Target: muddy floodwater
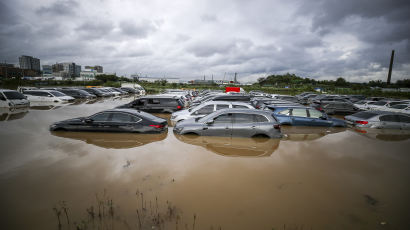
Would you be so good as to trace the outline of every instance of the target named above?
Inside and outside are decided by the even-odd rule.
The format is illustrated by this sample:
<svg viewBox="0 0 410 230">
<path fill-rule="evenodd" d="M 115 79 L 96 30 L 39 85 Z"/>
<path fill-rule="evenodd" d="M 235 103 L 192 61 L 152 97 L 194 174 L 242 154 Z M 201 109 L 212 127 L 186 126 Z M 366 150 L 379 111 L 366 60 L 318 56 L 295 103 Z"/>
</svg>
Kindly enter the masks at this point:
<svg viewBox="0 0 410 230">
<path fill-rule="evenodd" d="M 22 109 L 14 111 L 4 110 L 0 111 L 0 229 L 202 229 L 410 229 L 410 134 L 400 131 L 392 131 L 282 127 L 285 135 L 282 139 L 254 139 L 214 137 L 180 136 L 174 134 L 171 126 L 167 133 L 157 134 L 91 133 L 77 132 L 49 132 L 49 125 L 55 121 L 84 116 L 128 102 L 129 98 L 81 102 L 71 105 L 37 105 L 27 110 Z M 166 118 L 171 115 L 159 115 Z"/>
</svg>

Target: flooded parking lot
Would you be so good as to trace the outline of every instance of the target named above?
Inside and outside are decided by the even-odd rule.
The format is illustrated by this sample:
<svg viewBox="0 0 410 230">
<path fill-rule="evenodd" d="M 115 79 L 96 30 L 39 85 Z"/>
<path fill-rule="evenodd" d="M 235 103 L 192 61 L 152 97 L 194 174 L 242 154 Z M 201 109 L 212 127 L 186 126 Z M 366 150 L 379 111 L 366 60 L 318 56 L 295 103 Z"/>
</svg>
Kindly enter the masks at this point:
<svg viewBox="0 0 410 230">
<path fill-rule="evenodd" d="M 408 217 L 410 213 L 410 134 L 400 131 L 394 131 L 285 127 L 281 130 L 286 135 L 281 139 L 255 139 L 215 137 L 177 136 L 172 131 L 172 126 L 166 133 L 158 134 L 88 133 L 50 132 L 48 128 L 52 122 L 75 117 L 84 116 L 128 102 L 130 98 L 115 100 L 109 99 L 58 106 L 37 105 L 30 109 L 18 111 L 2 111 L 0 118 L 0 181 L 1 217 L 2 229 L 407 229 L 410 224 Z M 169 115 L 164 114 L 159 116 L 169 119 Z"/>
</svg>

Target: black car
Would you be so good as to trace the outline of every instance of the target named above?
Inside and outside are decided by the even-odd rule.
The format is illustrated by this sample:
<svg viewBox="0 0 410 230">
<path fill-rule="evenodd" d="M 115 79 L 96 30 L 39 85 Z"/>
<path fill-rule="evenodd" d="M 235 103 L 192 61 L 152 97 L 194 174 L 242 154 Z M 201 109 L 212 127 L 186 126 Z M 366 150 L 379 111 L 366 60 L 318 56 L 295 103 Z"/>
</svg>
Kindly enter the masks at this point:
<svg viewBox="0 0 410 230">
<path fill-rule="evenodd" d="M 146 133 L 158 133 L 167 130 L 168 125 L 166 120 L 141 111 L 138 111 L 130 109 L 112 109 L 97 113 L 88 117 L 81 117 L 58 122 L 55 123 L 50 126 L 50 131 L 84 131 L 107 132 L 123 132 Z"/>
<path fill-rule="evenodd" d="M 139 94 L 139 91 L 136 89 L 129 87 L 121 87 L 120 89 L 127 92 L 131 94 Z"/>
<path fill-rule="evenodd" d="M 159 113 L 172 113 L 176 111 L 181 110 L 184 108 L 184 102 L 182 102 L 180 98 L 176 96 L 149 96 L 145 97 L 142 97 L 135 100 L 127 104 L 117 107 L 118 108 L 130 108 L 144 111 L 148 112 Z"/>
<path fill-rule="evenodd" d="M 83 90 L 98 97 L 104 97 L 109 96 L 111 95 L 107 93 L 102 91 L 97 88 L 83 88 L 85 89 L 81 89 Z"/>
<path fill-rule="evenodd" d="M 83 90 L 75 89 L 58 89 L 58 91 L 63 93 L 67 95 L 75 98 L 76 99 L 88 99 L 95 98 L 96 96 L 89 93 Z"/>
</svg>

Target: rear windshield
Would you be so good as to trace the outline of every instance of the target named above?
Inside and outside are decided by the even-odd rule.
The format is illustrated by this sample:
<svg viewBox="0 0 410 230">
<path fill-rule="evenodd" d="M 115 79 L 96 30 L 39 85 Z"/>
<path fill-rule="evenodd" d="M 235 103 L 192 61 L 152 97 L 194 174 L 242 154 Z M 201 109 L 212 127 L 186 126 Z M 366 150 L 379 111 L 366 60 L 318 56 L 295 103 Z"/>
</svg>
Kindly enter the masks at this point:
<svg viewBox="0 0 410 230">
<path fill-rule="evenodd" d="M 369 112 L 360 112 L 353 115 L 353 116 L 364 119 L 368 119 L 372 117 L 377 116 L 377 114 Z"/>
<path fill-rule="evenodd" d="M 7 99 L 25 99 L 25 96 L 22 94 L 18 92 L 12 91 L 6 91 L 2 93 L 6 96 Z"/>
</svg>

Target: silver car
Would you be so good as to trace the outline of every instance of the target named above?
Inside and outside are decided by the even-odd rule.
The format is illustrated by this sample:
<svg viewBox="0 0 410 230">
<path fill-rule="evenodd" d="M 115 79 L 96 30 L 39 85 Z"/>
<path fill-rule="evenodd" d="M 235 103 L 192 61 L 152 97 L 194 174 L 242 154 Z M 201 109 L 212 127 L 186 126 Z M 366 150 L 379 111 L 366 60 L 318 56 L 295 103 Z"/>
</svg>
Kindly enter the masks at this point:
<svg viewBox="0 0 410 230">
<path fill-rule="evenodd" d="M 243 109 L 224 109 L 210 114 L 202 118 L 192 119 L 179 122 L 175 125 L 174 130 L 177 134 L 192 134 L 208 136 L 245 137 L 261 137 L 278 138 L 282 137 L 280 126 L 276 119 L 274 117 L 271 112 L 267 111 Z"/>
<path fill-rule="evenodd" d="M 373 128 L 397 129 L 410 130 L 410 115 L 401 113 L 390 112 L 384 111 L 365 111 L 359 112 L 345 117 L 346 123 L 350 126 L 361 128 Z"/>
</svg>

